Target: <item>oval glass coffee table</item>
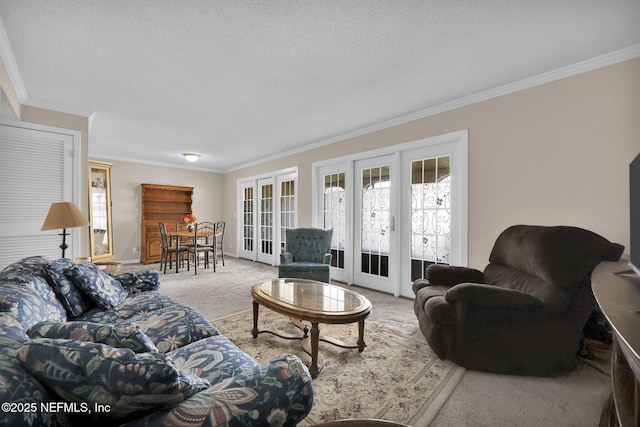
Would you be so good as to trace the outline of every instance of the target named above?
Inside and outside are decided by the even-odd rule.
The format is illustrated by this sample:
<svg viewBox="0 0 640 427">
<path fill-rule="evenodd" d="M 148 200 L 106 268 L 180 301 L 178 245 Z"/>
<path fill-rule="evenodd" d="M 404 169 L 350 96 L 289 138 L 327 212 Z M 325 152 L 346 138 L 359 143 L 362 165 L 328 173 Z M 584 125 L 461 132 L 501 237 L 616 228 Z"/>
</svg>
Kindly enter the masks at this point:
<svg viewBox="0 0 640 427">
<path fill-rule="evenodd" d="M 356 292 L 326 283 L 311 280 L 280 278 L 256 283 L 252 288 L 251 293 L 253 300 L 253 326 L 252 333 L 254 338 L 263 333 L 269 333 L 287 339 L 297 339 L 302 340 L 302 347 L 312 359 L 309 369 L 312 378 L 316 378 L 324 363 L 323 357 L 317 353 L 320 340 L 344 348 L 357 348 L 361 353 L 366 345 L 364 341 L 364 319 L 370 315 L 372 306 L 368 299 Z M 258 329 L 258 317 L 260 305 L 291 318 L 294 325 L 303 331 L 303 336 L 285 334 L 275 331 Z M 358 322 L 358 339 L 356 343 L 346 343 L 340 340 L 326 336 L 320 336 L 319 324 L 345 324 Z M 303 322 L 311 323 L 311 329 Z"/>
</svg>

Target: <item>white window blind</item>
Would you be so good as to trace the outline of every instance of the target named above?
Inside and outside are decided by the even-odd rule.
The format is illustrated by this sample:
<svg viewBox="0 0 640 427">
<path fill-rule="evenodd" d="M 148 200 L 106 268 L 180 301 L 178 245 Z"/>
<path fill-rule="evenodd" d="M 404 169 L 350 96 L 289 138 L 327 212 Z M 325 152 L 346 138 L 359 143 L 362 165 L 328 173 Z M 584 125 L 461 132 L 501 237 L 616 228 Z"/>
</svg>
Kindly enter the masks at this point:
<svg viewBox="0 0 640 427">
<path fill-rule="evenodd" d="M 72 201 L 74 167 L 73 163 L 74 139 L 72 135 L 5 125 L 0 125 L 0 205 L 0 268 L 26 256 L 43 255 L 53 258 L 59 258 L 61 254 L 59 246 L 62 241 L 58 234 L 62 230 L 41 231 L 42 225 L 52 202 Z M 67 242 L 72 246 L 71 237 L 67 237 Z"/>
</svg>

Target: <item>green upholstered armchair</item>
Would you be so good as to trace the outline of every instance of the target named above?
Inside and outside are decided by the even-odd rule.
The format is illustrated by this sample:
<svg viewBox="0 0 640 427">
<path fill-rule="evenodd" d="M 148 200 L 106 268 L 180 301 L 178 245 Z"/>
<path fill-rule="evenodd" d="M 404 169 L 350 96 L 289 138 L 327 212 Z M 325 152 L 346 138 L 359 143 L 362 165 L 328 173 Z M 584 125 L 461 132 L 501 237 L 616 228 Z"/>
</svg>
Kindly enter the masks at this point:
<svg viewBox="0 0 640 427">
<path fill-rule="evenodd" d="M 333 229 L 325 230 L 317 228 L 298 228 L 296 229 L 286 229 L 286 252 L 280 254 L 279 278 L 301 278 L 330 283 L 331 244 Z"/>
</svg>

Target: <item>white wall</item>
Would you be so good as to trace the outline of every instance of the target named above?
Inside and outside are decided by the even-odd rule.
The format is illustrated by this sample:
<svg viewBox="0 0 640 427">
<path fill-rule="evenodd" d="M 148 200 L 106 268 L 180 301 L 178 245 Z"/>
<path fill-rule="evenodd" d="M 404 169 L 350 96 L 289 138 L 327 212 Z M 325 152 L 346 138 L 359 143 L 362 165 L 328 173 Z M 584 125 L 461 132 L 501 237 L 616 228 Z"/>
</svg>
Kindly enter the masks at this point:
<svg viewBox="0 0 640 427">
<path fill-rule="evenodd" d="M 132 252 L 134 247 L 141 248 L 141 183 L 184 186 L 194 187 L 192 211 L 201 220 L 209 220 L 214 221 L 222 219 L 222 204 L 225 203 L 223 195 L 223 179 L 219 174 L 178 168 L 173 168 L 106 159 L 91 158 L 91 160 L 103 161 L 112 164 L 111 174 L 112 188 L 112 214 L 114 254 L 119 261 L 139 261 L 141 254 Z"/>
</svg>

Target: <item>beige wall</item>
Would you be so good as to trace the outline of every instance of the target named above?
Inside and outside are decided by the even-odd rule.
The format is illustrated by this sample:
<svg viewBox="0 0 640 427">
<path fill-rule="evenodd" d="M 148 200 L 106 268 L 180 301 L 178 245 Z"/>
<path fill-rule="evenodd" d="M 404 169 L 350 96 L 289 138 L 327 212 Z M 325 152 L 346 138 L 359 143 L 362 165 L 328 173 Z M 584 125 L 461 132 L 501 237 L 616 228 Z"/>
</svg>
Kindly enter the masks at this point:
<svg viewBox="0 0 640 427">
<path fill-rule="evenodd" d="M 482 267 L 486 264 L 490 249 L 498 233 L 511 224 L 522 223 L 552 225 L 567 224 L 588 228 L 628 247 L 629 222 L 628 213 L 628 163 L 640 150 L 640 58 L 631 60 L 365 135 L 323 147 L 222 175 L 123 162 L 113 162 L 115 256 L 123 260 L 135 259 L 132 248 L 140 245 L 139 184 L 143 182 L 195 186 L 194 212 L 201 217 L 223 218 L 228 222 L 229 236 L 226 240 L 229 252 L 235 252 L 236 208 L 236 185 L 238 179 L 296 166 L 299 172 L 299 222 L 301 226 L 311 225 L 311 172 L 313 162 L 425 138 L 463 129 L 469 129 L 469 266 Z M 81 130 L 83 157 L 88 151 L 88 119 L 22 105 L 20 115 L 23 121 Z M 1 67 L 0 84 L 10 100 L 12 90 Z M 83 198 L 88 193 L 83 182 Z M 87 247 L 88 236 L 82 240 Z"/>
<path fill-rule="evenodd" d="M 236 184 L 238 179 L 262 174 L 292 166 L 299 166 L 299 225 L 311 225 L 311 171 L 313 162 L 434 136 L 465 129 L 469 131 L 469 266 L 484 268 L 496 237 L 503 229 L 513 224 L 572 225 L 587 228 L 628 247 L 629 241 L 628 164 L 640 150 L 640 59 L 634 59 L 475 104 L 280 159 L 226 174 L 224 216 L 229 219 L 228 230 L 236 230 Z"/>
<path fill-rule="evenodd" d="M 222 196 L 223 188 L 223 179 L 220 174 L 183 169 L 149 165 L 129 162 L 95 158 L 90 159 L 111 164 L 112 198 L 112 216 L 114 247 L 114 254 L 119 261 L 131 261 L 140 259 L 140 253 L 134 253 L 134 247 L 141 248 L 141 183 L 194 187 L 192 210 L 200 220 L 209 220 L 213 221 L 221 219 L 224 200 Z"/>
</svg>

